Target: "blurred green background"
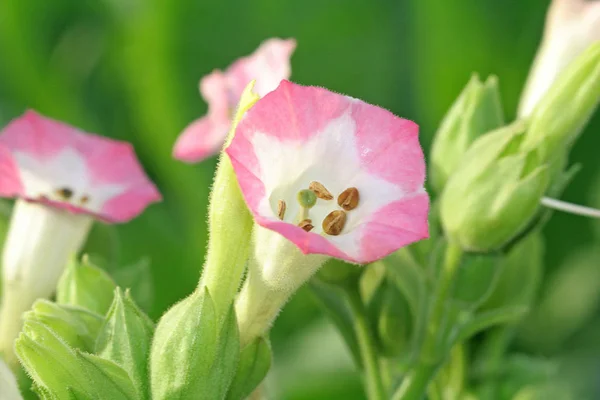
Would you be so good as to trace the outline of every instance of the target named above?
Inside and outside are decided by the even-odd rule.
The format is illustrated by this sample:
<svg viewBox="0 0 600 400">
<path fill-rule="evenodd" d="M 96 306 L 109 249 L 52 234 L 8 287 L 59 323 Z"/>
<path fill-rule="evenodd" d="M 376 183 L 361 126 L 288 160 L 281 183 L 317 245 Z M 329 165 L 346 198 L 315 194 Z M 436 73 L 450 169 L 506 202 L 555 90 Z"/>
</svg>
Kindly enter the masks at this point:
<svg viewBox="0 0 600 400">
<path fill-rule="evenodd" d="M 198 281 L 206 246 L 206 206 L 216 160 L 190 166 L 171 159 L 172 144 L 185 125 L 207 110 L 197 91 L 199 78 L 216 68 L 224 68 L 238 57 L 251 53 L 263 39 L 276 36 L 297 38 L 298 46 L 292 60 L 292 80 L 302 84 L 321 86 L 375 103 L 420 124 L 422 145 L 428 149 L 439 121 L 473 72 L 498 75 L 508 117 L 514 117 L 520 93 L 540 38 L 548 0 L 314 0 L 292 1 L 266 0 L 238 1 L 180 0 L 7 0 L 0 1 L 0 121 L 1 125 L 30 108 L 90 131 L 132 142 L 145 167 L 164 195 L 164 203 L 152 206 L 133 222 L 116 227 L 96 226 L 86 250 L 103 255 L 114 270 L 148 256 L 155 296 L 142 302 L 155 320 L 172 304 L 188 294 Z M 599 376 L 600 340 L 599 300 L 600 296 L 600 222 L 557 213 L 547 227 L 546 282 L 524 339 L 519 342 L 521 351 L 557 357 L 569 353 L 565 360 Z M 276 399 L 363 399 L 359 380 L 341 339 L 323 317 L 307 289 L 295 296 L 277 322 L 272 335 L 276 364 L 268 387 Z M 573 160 L 584 166 L 562 198 L 600 208 L 600 116 L 598 112 L 573 152 Z"/>
</svg>

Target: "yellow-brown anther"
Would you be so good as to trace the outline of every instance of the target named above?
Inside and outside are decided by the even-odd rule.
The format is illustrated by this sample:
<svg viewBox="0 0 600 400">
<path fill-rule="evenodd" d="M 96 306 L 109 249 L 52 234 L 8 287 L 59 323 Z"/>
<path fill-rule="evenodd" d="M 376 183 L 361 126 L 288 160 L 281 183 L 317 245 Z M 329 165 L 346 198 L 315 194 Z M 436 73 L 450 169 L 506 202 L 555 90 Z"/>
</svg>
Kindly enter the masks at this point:
<svg viewBox="0 0 600 400">
<path fill-rule="evenodd" d="M 315 193 L 318 198 L 325 200 L 331 200 L 333 199 L 333 195 L 320 183 L 315 181 L 312 181 L 309 185 L 309 189 Z"/>
<path fill-rule="evenodd" d="M 285 215 L 286 208 L 286 204 L 285 201 L 281 200 L 279 200 L 278 203 L 277 214 L 280 220 L 283 220 Z"/>
<path fill-rule="evenodd" d="M 56 195 L 62 199 L 67 200 L 68 200 L 73 196 L 73 192 L 71 189 L 67 188 L 56 189 Z"/>
<path fill-rule="evenodd" d="M 309 232 L 315 227 L 312 224 L 312 220 L 310 219 L 304 219 L 297 225 L 300 227 L 306 231 Z"/>
<path fill-rule="evenodd" d="M 89 201 L 89 196 L 87 195 L 83 195 L 80 199 L 80 204 L 83 205 L 87 204 Z"/>
<path fill-rule="evenodd" d="M 341 233 L 345 225 L 347 217 L 345 212 L 341 210 L 336 210 L 327 215 L 323 221 L 322 226 L 324 232 L 330 235 L 336 236 Z"/>
<path fill-rule="evenodd" d="M 358 206 L 359 200 L 359 193 L 356 187 L 352 187 L 343 191 L 338 197 L 338 205 L 344 209 L 344 210 L 349 211 L 354 209 Z"/>
</svg>

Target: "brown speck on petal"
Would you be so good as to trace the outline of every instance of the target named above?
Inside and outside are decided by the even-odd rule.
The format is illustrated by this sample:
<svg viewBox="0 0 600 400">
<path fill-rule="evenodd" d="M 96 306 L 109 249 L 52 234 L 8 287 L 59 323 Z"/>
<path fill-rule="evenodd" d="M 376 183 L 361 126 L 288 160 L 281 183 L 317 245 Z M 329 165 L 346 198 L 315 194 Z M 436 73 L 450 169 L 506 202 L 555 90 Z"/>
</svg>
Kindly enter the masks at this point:
<svg viewBox="0 0 600 400">
<path fill-rule="evenodd" d="M 359 200 L 359 193 L 356 187 L 352 187 L 343 191 L 338 197 L 338 205 L 344 209 L 344 210 L 349 211 L 354 209 L 358 206 Z"/>
<path fill-rule="evenodd" d="M 88 195 L 83 195 L 80 199 L 80 204 L 83 205 L 87 204 L 88 203 L 90 199 Z"/>
<path fill-rule="evenodd" d="M 278 204 L 277 214 L 280 220 L 283 220 L 285 215 L 286 208 L 286 204 L 285 201 L 279 199 Z"/>
<path fill-rule="evenodd" d="M 315 181 L 312 181 L 309 185 L 309 189 L 315 193 L 318 198 L 325 200 L 331 200 L 333 199 L 333 195 L 320 183 Z"/>
<path fill-rule="evenodd" d="M 347 217 L 345 212 L 341 210 L 336 210 L 327 215 L 323 221 L 322 226 L 324 232 L 330 235 L 336 236 L 340 234 L 344 227 L 346 222 Z"/>
<path fill-rule="evenodd" d="M 315 227 L 312 224 L 312 220 L 310 219 L 304 219 L 297 225 L 300 227 L 306 231 L 309 232 Z"/>
<path fill-rule="evenodd" d="M 64 187 L 66 188 L 61 188 L 56 190 L 55 194 L 59 197 L 64 200 L 68 200 L 73 196 L 73 192 L 70 188 Z"/>
</svg>

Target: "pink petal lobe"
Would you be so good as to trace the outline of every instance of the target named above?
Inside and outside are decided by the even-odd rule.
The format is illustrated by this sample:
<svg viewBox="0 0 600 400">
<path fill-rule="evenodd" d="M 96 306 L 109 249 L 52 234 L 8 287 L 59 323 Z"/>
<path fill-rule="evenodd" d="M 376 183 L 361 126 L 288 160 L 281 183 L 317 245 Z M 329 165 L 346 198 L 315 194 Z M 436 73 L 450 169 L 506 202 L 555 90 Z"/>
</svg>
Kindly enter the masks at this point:
<svg viewBox="0 0 600 400">
<path fill-rule="evenodd" d="M 173 154 L 174 158 L 190 163 L 196 163 L 219 152 L 222 147 L 228 131 L 229 119 L 221 120 L 213 119 L 209 115 L 192 122 L 182 133 L 177 140 L 174 147 Z"/>
</svg>

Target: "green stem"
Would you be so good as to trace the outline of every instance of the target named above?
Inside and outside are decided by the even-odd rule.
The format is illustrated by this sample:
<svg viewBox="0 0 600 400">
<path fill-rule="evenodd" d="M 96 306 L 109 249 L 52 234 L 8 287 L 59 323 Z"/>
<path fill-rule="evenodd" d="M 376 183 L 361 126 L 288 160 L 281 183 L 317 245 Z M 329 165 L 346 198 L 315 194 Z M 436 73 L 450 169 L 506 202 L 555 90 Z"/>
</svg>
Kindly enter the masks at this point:
<svg viewBox="0 0 600 400">
<path fill-rule="evenodd" d="M 377 351 L 370 325 L 366 314 L 366 310 L 360 295 L 357 285 L 350 285 L 344 287 L 347 299 L 352 313 L 354 326 L 361 355 L 367 396 L 369 400 L 382 400 L 387 398 L 381 375 Z"/>
<path fill-rule="evenodd" d="M 412 371 L 408 373 L 402 384 L 393 397 L 394 400 L 421 400 L 425 395 L 428 385 L 434 377 L 443 359 L 439 354 L 440 335 L 443 331 L 442 327 L 446 316 L 446 307 L 454 279 L 462 258 L 462 249 L 458 246 L 452 243 L 448 243 L 445 254 L 444 263 L 441 270 L 438 284 L 435 293 L 434 301 L 430 312 L 429 323 L 424 342 L 420 352 L 418 363 Z"/>
</svg>

